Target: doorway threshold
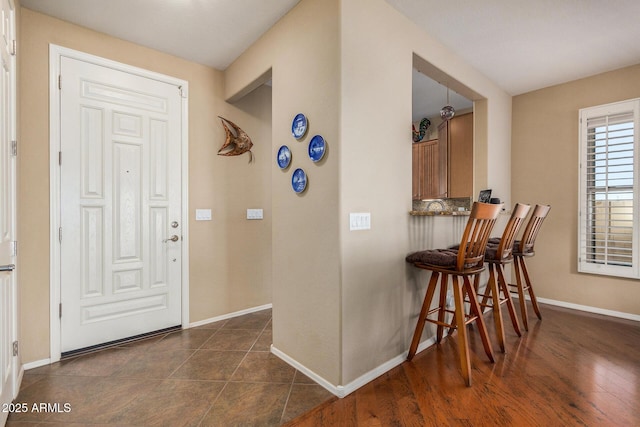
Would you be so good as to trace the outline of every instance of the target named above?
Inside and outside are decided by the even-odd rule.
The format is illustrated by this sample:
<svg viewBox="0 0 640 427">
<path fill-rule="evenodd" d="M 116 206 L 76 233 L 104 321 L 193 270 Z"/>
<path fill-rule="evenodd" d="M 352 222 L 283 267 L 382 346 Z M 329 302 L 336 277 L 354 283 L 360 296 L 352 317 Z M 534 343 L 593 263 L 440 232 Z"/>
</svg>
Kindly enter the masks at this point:
<svg viewBox="0 0 640 427">
<path fill-rule="evenodd" d="M 65 360 L 105 349 L 119 346 L 126 343 L 130 343 L 173 332 L 183 329 L 181 325 L 177 325 L 175 326 L 166 328 L 117 340 L 112 341 L 91 346 L 62 353 L 61 356 L 61 360 Z"/>
</svg>

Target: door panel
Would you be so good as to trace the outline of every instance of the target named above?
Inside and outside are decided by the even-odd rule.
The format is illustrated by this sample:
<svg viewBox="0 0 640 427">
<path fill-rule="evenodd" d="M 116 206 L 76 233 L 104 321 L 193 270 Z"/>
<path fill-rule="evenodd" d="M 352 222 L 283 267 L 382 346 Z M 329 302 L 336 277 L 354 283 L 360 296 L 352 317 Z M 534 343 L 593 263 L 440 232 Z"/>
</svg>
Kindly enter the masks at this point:
<svg viewBox="0 0 640 427">
<path fill-rule="evenodd" d="M 173 235 L 181 236 L 181 96 L 177 86 L 63 56 L 60 65 L 63 85 L 61 91 L 61 229 L 61 351 L 66 352 L 181 324 L 181 239 L 175 242 L 167 239 Z M 170 227 L 174 220 L 179 226 Z"/>
<path fill-rule="evenodd" d="M 0 406 L 11 402 L 17 392 L 19 386 L 17 382 L 18 359 L 13 350 L 13 343 L 17 338 L 17 284 L 16 273 L 13 267 L 17 263 L 15 247 L 16 235 L 16 159 L 12 147 L 12 141 L 15 137 L 15 56 L 12 55 L 14 34 L 14 14 L 13 5 L 7 0 L 2 0 L 0 12 L 1 16 L 0 65 Z M 7 411 L 0 411 L 0 425 L 4 425 L 7 415 Z"/>
</svg>

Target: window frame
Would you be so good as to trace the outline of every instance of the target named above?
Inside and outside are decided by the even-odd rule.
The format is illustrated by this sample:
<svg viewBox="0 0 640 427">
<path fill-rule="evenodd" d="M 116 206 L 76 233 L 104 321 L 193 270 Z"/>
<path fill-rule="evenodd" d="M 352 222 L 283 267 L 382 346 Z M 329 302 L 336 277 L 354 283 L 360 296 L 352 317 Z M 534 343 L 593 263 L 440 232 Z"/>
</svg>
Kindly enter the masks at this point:
<svg viewBox="0 0 640 427">
<path fill-rule="evenodd" d="M 578 209 L 578 272 L 630 278 L 640 278 L 640 249 L 638 249 L 640 226 L 640 98 L 580 109 L 579 114 L 579 182 Z M 631 191 L 632 228 L 630 265 L 621 265 L 622 263 L 613 261 L 616 255 L 610 255 L 606 253 L 613 226 L 611 216 L 612 201 L 625 199 L 608 198 L 609 193 L 623 192 L 630 189 L 628 185 L 613 185 L 607 183 L 612 179 L 609 162 L 616 157 L 606 155 L 606 173 L 606 179 L 607 185 L 600 187 L 590 186 L 589 182 L 594 183 L 599 180 L 595 177 L 589 178 L 590 164 L 593 160 L 589 158 L 589 121 L 601 119 L 605 121 L 607 130 L 616 123 L 609 124 L 608 119 L 625 113 L 630 113 L 630 118 L 633 122 L 633 151 Z M 601 240 L 596 237 L 595 224 L 593 218 L 595 214 L 589 215 L 596 207 L 589 204 L 595 199 L 598 190 L 605 197 L 603 201 L 608 202 L 605 207 L 605 238 Z M 601 261 L 594 261 L 592 255 L 598 250 L 589 248 L 589 243 L 597 240 L 605 242 L 605 252 L 600 257 Z M 608 136 L 605 140 L 605 146 L 607 150 L 611 145 Z M 593 170 L 599 166 L 593 165 L 590 170 L 594 175 L 599 173 Z M 629 121 L 622 121 L 618 123 L 629 123 Z"/>
</svg>

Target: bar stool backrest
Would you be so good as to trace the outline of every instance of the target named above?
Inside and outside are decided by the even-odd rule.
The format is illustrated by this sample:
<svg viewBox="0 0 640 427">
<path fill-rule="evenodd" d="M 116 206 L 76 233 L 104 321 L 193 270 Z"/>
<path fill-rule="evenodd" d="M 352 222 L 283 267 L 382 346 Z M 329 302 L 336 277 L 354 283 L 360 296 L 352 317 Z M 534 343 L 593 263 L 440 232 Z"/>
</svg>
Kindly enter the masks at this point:
<svg viewBox="0 0 640 427">
<path fill-rule="evenodd" d="M 504 204 L 490 204 L 478 202 L 474 202 L 458 251 L 457 262 L 456 267 L 457 271 L 463 271 L 470 268 L 483 268 L 485 253 L 488 240 L 499 213 Z"/>
<path fill-rule="evenodd" d="M 516 250 L 517 253 L 527 255 L 534 255 L 534 247 L 535 241 L 544 220 L 548 214 L 551 206 L 547 205 L 536 205 L 524 231 L 519 246 Z"/>
<path fill-rule="evenodd" d="M 513 247 L 516 237 L 530 209 L 530 205 L 516 203 L 513 209 L 512 214 L 506 226 L 496 251 L 495 260 L 498 261 L 508 260 L 512 257 Z"/>
</svg>

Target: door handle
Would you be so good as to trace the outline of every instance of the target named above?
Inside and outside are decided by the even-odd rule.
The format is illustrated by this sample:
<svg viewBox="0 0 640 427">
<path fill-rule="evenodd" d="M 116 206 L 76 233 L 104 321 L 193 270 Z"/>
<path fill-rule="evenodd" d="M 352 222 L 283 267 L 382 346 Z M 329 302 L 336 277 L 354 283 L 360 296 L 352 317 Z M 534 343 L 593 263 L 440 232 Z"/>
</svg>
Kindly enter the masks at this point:
<svg viewBox="0 0 640 427">
<path fill-rule="evenodd" d="M 15 264 L 6 264 L 8 265 L 4 265 L 0 266 L 0 272 L 10 272 L 14 270 L 15 268 Z"/>
<path fill-rule="evenodd" d="M 169 242 L 167 241 L 177 242 L 179 239 L 178 235 L 172 235 L 171 237 L 163 240 L 164 243 Z"/>
</svg>

